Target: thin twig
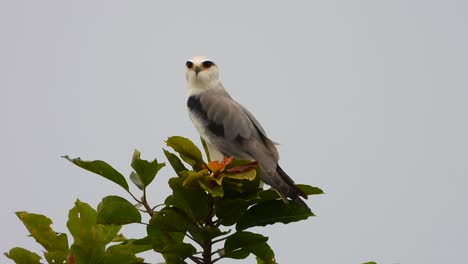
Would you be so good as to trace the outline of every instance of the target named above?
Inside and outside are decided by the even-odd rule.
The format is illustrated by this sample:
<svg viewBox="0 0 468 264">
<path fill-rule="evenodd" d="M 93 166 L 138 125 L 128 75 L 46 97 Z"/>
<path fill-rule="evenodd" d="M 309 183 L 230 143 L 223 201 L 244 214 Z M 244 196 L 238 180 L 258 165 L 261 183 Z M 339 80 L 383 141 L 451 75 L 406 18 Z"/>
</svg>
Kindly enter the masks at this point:
<svg viewBox="0 0 468 264">
<path fill-rule="evenodd" d="M 213 259 L 212 263 L 214 263 L 224 258 L 225 257 L 219 257 L 215 259 Z"/>
<path fill-rule="evenodd" d="M 229 236 L 215 240 L 212 241 L 212 245 L 213 244 L 226 240 Z"/>
<path fill-rule="evenodd" d="M 194 256 L 189 256 L 190 259 L 194 262 L 198 264 L 204 264 L 201 259 L 198 258 Z"/>
<path fill-rule="evenodd" d="M 199 242 L 197 240 L 187 233 L 186 236 L 195 242 L 203 248 L 203 244 L 202 244 Z"/>
</svg>

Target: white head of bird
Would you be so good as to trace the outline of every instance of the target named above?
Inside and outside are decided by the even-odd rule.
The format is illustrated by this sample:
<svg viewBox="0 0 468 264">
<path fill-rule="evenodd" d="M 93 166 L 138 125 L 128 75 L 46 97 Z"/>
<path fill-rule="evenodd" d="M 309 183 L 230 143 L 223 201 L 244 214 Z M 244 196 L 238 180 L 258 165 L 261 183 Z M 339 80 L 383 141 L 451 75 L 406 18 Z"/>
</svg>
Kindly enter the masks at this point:
<svg viewBox="0 0 468 264">
<path fill-rule="evenodd" d="M 219 82 L 219 73 L 217 65 L 211 60 L 206 57 L 202 56 L 196 56 L 186 62 L 186 77 L 189 90 L 195 90 L 201 92 L 205 90 L 213 87 L 217 87 Z"/>
</svg>

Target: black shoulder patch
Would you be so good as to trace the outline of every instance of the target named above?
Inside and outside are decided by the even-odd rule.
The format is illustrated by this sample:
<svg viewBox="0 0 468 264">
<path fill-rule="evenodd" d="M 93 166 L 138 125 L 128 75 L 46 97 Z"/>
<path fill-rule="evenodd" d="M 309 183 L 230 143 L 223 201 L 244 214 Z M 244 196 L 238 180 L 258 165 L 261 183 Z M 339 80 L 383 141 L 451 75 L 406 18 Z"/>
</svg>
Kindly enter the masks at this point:
<svg viewBox="0 0 468 264">
<path fill-rule="evenodd" d="M 200 101 L 200 97 L 198 96 L 190 96 L 187 102 L 187 106 L 191 112 L 199 117 L 207 127 L 209 131 L 213 133 L 215 135 L 220 137 L 224 137 L 224 128 L 222 124 L 218 124 L 208 119 L 207 113 L 203 108 Z"/>
</svg>

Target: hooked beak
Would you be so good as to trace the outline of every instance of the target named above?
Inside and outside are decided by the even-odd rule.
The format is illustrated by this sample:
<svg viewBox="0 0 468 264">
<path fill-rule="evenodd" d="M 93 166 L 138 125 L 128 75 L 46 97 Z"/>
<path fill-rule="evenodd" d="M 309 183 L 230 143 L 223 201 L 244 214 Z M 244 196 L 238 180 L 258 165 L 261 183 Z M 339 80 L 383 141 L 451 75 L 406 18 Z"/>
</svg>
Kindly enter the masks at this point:
<svg viewBox="0 0 468 264">
<path fill-rule="evenodd" d="M 201 68 L 197 66 L 197 67 L 194 68 L 194 70 L 196 74 L 197 77 L 198 75 L 198 74 L 201 70 Z"/>
</svg>

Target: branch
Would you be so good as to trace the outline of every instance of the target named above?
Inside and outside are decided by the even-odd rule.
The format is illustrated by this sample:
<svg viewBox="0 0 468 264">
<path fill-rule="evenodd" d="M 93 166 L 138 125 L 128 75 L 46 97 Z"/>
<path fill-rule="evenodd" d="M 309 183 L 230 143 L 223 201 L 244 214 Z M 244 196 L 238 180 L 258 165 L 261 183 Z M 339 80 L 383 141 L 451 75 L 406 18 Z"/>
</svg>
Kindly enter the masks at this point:
<svg viewBox="0 0 468 264">
<path fill-rule="evenodd" d="M 142 204 L 145 208 L 147 212 L 150 216 L 151 217 L 153 217 L 154 213 L 154 211 L 152 207 L 148 204 L 146 197 L 146 188 L 144 188 L 143 193 L 143 197 L 142 195 L 141 202 Z"/>
</svg>

